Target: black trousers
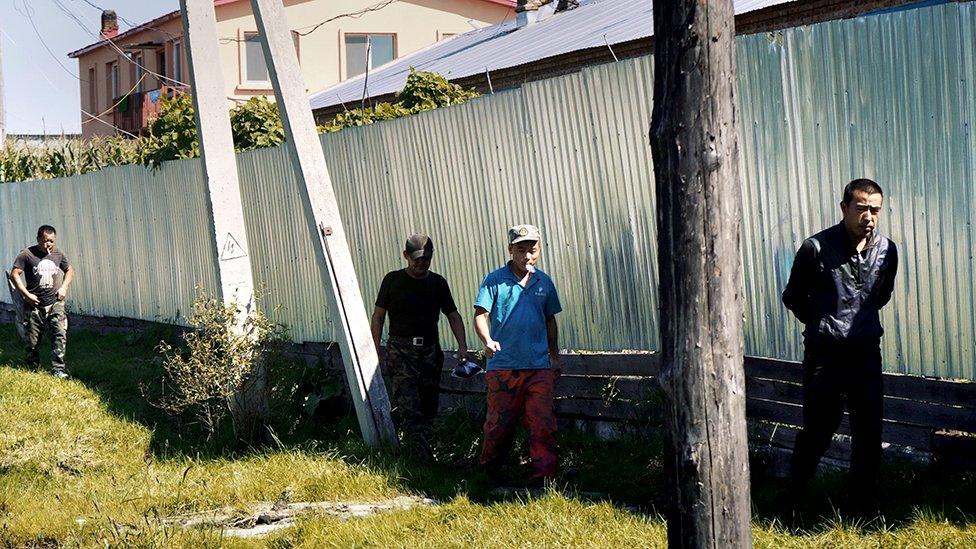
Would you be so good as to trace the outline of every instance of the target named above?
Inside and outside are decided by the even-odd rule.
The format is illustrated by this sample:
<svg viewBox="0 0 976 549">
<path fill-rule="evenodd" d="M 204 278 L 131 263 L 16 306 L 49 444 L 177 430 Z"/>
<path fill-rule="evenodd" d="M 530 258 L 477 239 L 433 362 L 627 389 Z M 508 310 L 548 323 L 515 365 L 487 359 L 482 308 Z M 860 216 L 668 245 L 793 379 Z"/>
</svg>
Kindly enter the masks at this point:
<svg viewBox="0 0 976 549">
<path fill-rule="evenodd" d="M 880 341 L 874 341 L 844 344 L 807 342 L 805 346 L 803 385 L 803 428 L 797 437 L 791 464 L 791 476 L 795 490 L 802 491 L 815 474 L 817 465 L 830 444 L 833 435 L 842 421 L 845 404 L 849 415 L 852 443 L 850 477 L 850 491 L 852 502 L 865 503 L 874 500 L 881 457 L 883 398 Z"/>
</svg>

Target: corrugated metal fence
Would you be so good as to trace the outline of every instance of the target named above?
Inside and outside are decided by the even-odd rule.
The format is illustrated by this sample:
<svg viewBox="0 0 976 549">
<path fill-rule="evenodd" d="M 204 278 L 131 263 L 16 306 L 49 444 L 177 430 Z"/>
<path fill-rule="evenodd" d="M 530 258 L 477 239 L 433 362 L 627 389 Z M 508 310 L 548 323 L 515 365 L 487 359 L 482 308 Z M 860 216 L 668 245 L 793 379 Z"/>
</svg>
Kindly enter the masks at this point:
<svg viewBox="0 0 976 549">
<path fill-rule="evenodd" d="M 738 39 L 743 229 L 748 354 L 788 359 L 800 358 L 799 328 L 778 302 L 795 250 L 804 237 L 838 220 L 839 188 L 852 177 L 875 177 L 889 194 L 881 227 L 901 246 L 903 261 L 893 305 L 884 312 L 886 367 L 892 371 L 973 378 L 976 319 L 973 207 L 976 202 L 976 142 L 971 127 L 976 109 L 976 8 L 957 3 Z M 399 267 L 403 237 L 416 230 L 432 233 L 437 247 L 433 268 L 447 275 L 461 310 L 468 311 L 481 276 L 505 262 L 504 230 L 514 222 L 535 222 L 543 228 L 545 243 L 541 267 L 556 279 L 566 311 L 560 321 L 563 346 L 591 350 L 652 349 L 658 346 L 653 178 L 647 135 L 650 120 L 652 64 L 648 57 L 593 68 L 418 116 L 322 136 L 365 297 L 373 297 L 385 272 Z M 212 289 L 215 283 L 198 161 L 171 162 L 155 174 L 138 167 L 115 168 L 67 180 L 0 185 L 0 255 L 11 259 L 41 222 L 58 225 L 62 247 L 81 271 L 71 306 L 81 313 L 149 319 L 178 319 L 192 300 L 196 286 Z M 292 169 L 282 149 L 265 149 L 238 155 L 254 273 L 297 340 L 333 340 L 326 287 L 321 287 Z M 452 341 L 443 325 L 442 341 Z"/>
</svg>

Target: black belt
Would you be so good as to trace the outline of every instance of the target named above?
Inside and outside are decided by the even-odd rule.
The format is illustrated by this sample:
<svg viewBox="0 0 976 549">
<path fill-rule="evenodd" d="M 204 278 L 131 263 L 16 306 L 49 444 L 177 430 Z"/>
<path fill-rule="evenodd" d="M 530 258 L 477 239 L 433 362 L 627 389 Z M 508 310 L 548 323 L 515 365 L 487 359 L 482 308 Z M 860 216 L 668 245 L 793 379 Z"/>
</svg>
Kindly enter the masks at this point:
<svg viewBox="0 0 976 549">
<path fill-rule="evenodd" d="M 424 337 L 389 336 L 387 340 L 417 347 L 432 346 L 439 344 L 437 338 Z"/>
</svg>

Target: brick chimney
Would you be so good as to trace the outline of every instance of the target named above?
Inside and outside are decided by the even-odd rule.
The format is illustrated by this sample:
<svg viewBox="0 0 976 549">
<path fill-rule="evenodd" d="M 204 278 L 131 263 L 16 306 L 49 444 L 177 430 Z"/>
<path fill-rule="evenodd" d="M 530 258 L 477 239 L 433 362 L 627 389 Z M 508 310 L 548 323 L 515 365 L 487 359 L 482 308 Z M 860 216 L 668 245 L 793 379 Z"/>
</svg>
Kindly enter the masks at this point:
<svg viewBox="0 0 976 549">
<path fill-rule="evenodd" d="M 101 16 L 101 29 L 100 36 L 104 39 L 110 39 L 116 37 L 118 34 L 118 19 L 114 10 L 104 10 Z"/>
</svg>

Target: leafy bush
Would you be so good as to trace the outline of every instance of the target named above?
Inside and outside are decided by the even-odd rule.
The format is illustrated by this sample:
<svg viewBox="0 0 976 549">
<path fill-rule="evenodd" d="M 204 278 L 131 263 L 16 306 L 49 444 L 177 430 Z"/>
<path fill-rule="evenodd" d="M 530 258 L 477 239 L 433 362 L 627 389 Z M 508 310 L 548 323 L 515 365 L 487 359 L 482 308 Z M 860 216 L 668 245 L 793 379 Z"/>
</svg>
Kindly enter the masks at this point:
<svg viewBox="0 0 976 549">
<path fill-rule="evenodd" d="M 242 405 L 241 399 L 257 394 L 263 402 L 267 401 L 264 370 L 268 362 L 280 354 L 287 339 L 285 327 L 271 321 L 257 309 L 242 317 L 242 330 L 233 329 L 241 313 L 235 305 L 226 305 L 212 297 L 201 295 L 195 302 L 189 319 L 192 328 L 183 335 L 185 349 L 177 350 L 164 341 L 159 343 L 158 352 L 163 356 L 164 394 L 154 405 L 174 414 L 189 412 L 198 422 L 208 439 L 217 432 L 223 420 L 229 415 L 233 417 L 235 434 L 239 440 L 248 440 L 254 437 L 254 426 L 241 424 L 238 413 Z"/>
<path fill-rule="evenodd" d="M 172 98 L 161 98 L 162 104 L 159 116 L 150 123 L 146 136 L 139 140 L 142 151 L 142 164 L 156 168 L 164 161 L 198 157 L 200 152 L 192 98 L 189 94 L 179 94 Z"/>
<path fill-rule="evenodd" d="M 476 90 L 466 90 L 460 86 L 449 82 L 445 77 L 436 73 L 411 69 L 404 87 L 397 93 L 393 102 L 382 102 L 374 106 L 345 111 L 336 115 L 330 123 L 319 127 L 319 132 L 337 132 L 344 128 L 366 125 L 379 121 L 398 118 L 442 107 L 461 104 L 480 95 Z"/>
<path fill-rule="evenodd" d="M 186 93 L 163 99 L 160 114 L 149 125 L 144 137 L 133 139 L 115 137 L 85 141 L 71 141 L 59 146 L 0 148 L 0 182 L 67 177 L 101 169 L 107 166 L 141 163 L 155 169 L 165 161 L 198 157 L 200 153 L 192 97 Z M 429 110 L 463 103 L 480 95 L 476 90 L 466 90 L 435 73 L 411 69 L 405 87 L 397 93 L 394 101 L 339 113 L 328 124 L 318 127 L 319 132 L 337 132 L 344 128 L 360 126 L 407 116 Z M 276 104 L 263 97 L 254 97 L 230 110 L 232 132 L 236 152 L 276 146 L 284 143 L 284 132 Z"/>
<path fill-rule="evenodd" d="M 36 146 L 30 146 L 9 144 L 6 149 L 0 149 L 0 182 L 22 181 L 68 177 L 102 169 L 109 166 L 139 163 L 139 142 L 119 137 L 96 138 L 86 142 L 76 139 Z"/>
<path fill-rule="evenodd" d="M 231 124 L 235 149 L 239 152 L 253 149 L 278 146 L 284 142 L 284 130 L 279 114 L 277 105 L 264 97 L 253 97 L 246 102 L 237 106 L 231 110 Z"/>
</svg>

